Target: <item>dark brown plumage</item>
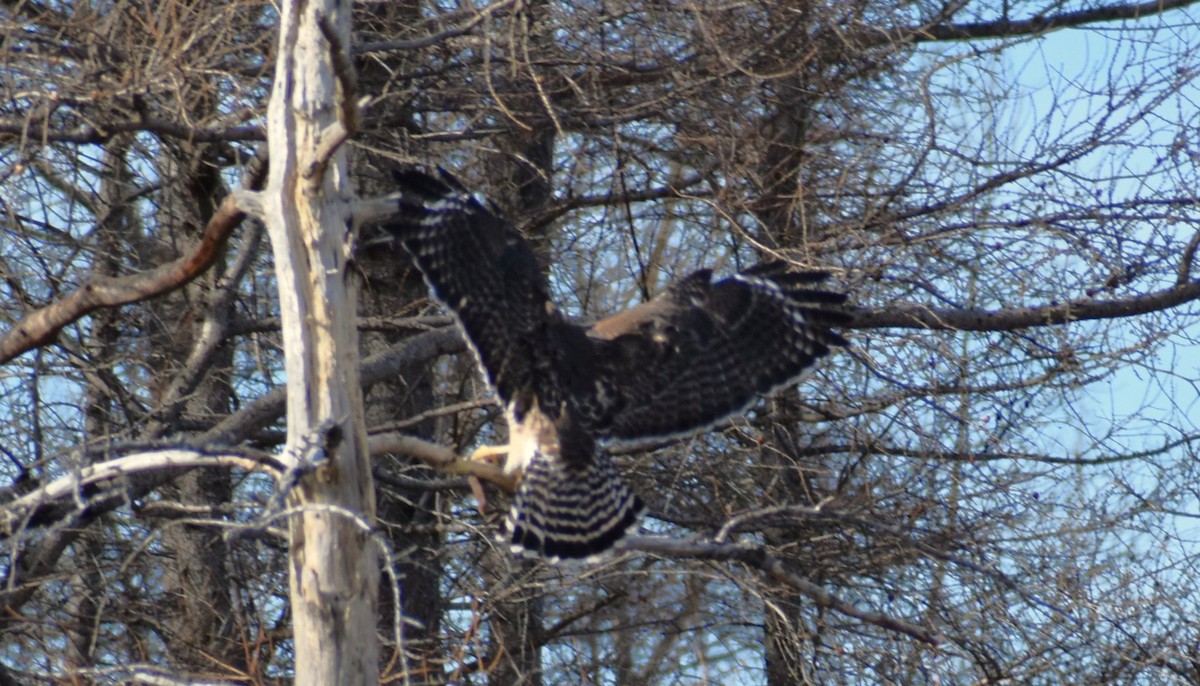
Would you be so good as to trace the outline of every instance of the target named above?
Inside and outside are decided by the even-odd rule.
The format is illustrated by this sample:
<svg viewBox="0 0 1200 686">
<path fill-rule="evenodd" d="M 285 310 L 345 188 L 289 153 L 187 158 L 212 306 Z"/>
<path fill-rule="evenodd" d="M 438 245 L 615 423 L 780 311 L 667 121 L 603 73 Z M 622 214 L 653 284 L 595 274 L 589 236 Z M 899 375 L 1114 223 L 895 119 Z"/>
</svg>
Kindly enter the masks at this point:
<svg viewBox="0 0 1200 686">
<path fill-rule="evenodd" d="M 830 328 L 848 320 L 840 308 L 846 296 L 816 287 L 829 276 L 821 271 L 792 272 L 780 261 L 764 264 L 715 282 L 710 270 L 699 270 L 677 281 L 652 301 L 586 327 L 567 321 L 550 302 L 547 284 L 529 244 L 489 205 L 476 199 L 449 174 L 437 178 L 414 169 L 394 174 L 400 190 L 399 211 L 386 227 L 412 256 L 434 293 L 455 315 L 488 380 L 507 410 L 511 443 L 505 471 L 525 473 L 508 519 L 511 544 L 550 557 L 586 557 L 606 550 L 634 524 L 643 505 L 619 477 L 597 440 L 631 441 L 693 433 L 743 409 L 757 397 L 789 383 L 833 347 L 846 342 Z"/>
</svg>

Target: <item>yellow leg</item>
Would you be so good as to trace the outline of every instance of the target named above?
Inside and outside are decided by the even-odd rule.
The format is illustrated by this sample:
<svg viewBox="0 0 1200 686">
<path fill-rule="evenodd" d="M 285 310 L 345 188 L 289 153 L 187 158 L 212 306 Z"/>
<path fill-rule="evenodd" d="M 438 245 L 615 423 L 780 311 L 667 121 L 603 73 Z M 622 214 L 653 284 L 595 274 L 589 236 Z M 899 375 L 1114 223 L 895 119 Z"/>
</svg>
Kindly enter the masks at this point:
<svg viewBox="0 0 1200 686">
<path fill-rule="evenodd" d="M 451 472 L 468 475 L 471 487 L 480 503 L 481 511 L 486 508 L 487 501 L 481 485 L 480 480 L 490 481 L 509 493 L 515 493 L 520 478 L 505 473 L 501 466 L 502 458 L 509 453 L 509 445 L 486 445 L 478 448 L 467 458 L 458 460 Z"/>
<path fill-rule="evenodd" d="M 495 459 L 500 456 L 507 455 L 509 451 L 509 446 L 507 445 L 484 445 L 474 450 L 468 459 L 472 462 L 488 462 L 499 461 Z"/>
</svg>

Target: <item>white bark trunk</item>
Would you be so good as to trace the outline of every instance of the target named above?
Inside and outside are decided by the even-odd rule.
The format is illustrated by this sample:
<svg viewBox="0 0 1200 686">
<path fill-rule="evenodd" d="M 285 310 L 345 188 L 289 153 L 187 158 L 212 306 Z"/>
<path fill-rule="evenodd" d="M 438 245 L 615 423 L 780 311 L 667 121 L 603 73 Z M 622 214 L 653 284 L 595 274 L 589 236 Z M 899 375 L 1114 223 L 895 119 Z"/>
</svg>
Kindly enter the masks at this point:
<svg viewBox="0 0 1200 686">
<path fill-rule="evenodd" d="M 268 114 L 269 175 L 266 190 L 258 197 L 272 242 L 278 279 L 288 391 L 287 421 L 289 456 L 297 456 L 305 442 L 316 439 L 319 426 L 338 426 L 338 434 L 320 467 L 303 474 L 290 499 L 303 513 L 290 518 L 290 590 L 294 627 L 296 684 L 303 686 L 375 686 L 378 682 L 378 647 L 375 628 L 379 557 L 362 524 L 374 523 L 374 502 L 358 368 L 355 291 L 348 264 L 351 241 L 349 221 L 352 196 L 344 148 L 333 152 L 327 166 L 315 164 L 317 155 L 330 150 L 330 133 L 339 129 L 339 91 L 328 41 L 323 37 L 317 19 L 323 17 L 343 46 L 350 44 L 349 2 L 283 2 L 278 59 Z M 314 168 L 322 171 L 306 179 Z"/>
</svg>

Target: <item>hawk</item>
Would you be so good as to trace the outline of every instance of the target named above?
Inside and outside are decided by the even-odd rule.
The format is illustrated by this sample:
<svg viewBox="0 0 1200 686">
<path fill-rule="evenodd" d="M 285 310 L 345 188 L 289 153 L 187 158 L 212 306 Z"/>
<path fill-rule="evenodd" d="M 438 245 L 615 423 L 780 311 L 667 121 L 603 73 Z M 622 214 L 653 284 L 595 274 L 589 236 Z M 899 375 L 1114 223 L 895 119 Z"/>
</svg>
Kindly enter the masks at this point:
<svg viewBox="0 0 1200 686">
<path fill-rule="evenodd" d="M 830 328 L 848 322 L 843 295 L 818 288 L 829 275 L 821 271 L 791 272 L 783 262 L 767 262 L 716 282 L 710 269 L 700 269 L 671 284 L 653 300 L 588 327 L 568 320 L 550 300 L 547 280 L 530 245 L 490 203 L 476 198 L 445 170 L 438 177 L 413 169 L 395 170 L 399 211 L 383 226 L 411 256 L 436 297 L 454 315 L 487 380 L 504 407 L 510 437 L 504 471 L 520 478 L 505 524 L 514 551 L 529 551 L 548 559 L 593 557 L 608 549 L 636 523 L 644 507 L 617 472 L 602 444 L 693 434 L 744 408 L 760 395 L 792 382 L 818 359 L 846 341 Z"/>
</svg>

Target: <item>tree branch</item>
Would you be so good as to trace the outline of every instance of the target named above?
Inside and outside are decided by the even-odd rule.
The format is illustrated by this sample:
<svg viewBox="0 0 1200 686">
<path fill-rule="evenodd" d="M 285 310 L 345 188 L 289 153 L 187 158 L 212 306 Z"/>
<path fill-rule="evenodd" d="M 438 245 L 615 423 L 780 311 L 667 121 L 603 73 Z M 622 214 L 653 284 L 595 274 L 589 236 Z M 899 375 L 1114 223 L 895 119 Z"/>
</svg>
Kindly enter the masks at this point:
<svg viewBox="0 0 1200 686">
<path fill-rule="evenodd" d="M 384 379 L 396 377 L 405 366 L 464 351 L 466 345 L 455 327 L 446 327 L 413 336 L 363 361 L 360 372 L 360 380 L 365 388 Z M 286 408 L 286 387 L 276 387 L 204 433 L 198 440 L 212 444 L 233 444 L 244 440 L 254 432 L 273 423 L 282 416 Z"/>
<path fill-rule="evenodd" d="M 211 267 L 222 252 L 233 231 L 246 215 L 237 206 L 232 196 L 227 196 L 208 223 L 199 243 L 191 253 L 144 273 L 117 278 L 94 276 L 73 293 L 62 299 L 27 315 L 12 329 L 0 336 L 0 364 L 6 363 L 24 352 L 48 343 L 64 327 L 95 310 L 137 302 L 170 292 L 188 283 Z M 259 188 L 265 178 L 267 165 L 264 158 L 257 157 L 248 165 L 243 183 L 246 187 Z"/>
<path fill-rule="evenodd" d="M 1102 6 L 1071 12 L 1049 15 L 1037 15 L 1025 20 L 1013 21 L 1003 18 L 994 21 L 957 24 L 942 24 L 914 29 L 911 35 L 916 42 L 949 41 L 990 38 L 1000 38 L 1039 34 L 1061 29 L 1095 23 L 1129 19 L 1140 19 L 1194 4 L 1198 0 L 1151 0 L 1138 4 L 1121 4 Z"/>
<path fill-rule="evenodd" d="M 237 126 L 211 129 L 191 126 L 157 118 L 146 118 L 131 121 L 112 123 L 102 127 L 87 125 L 71 129 L 65 129 L 33 124 L 23 121 L 0 121 L 0 144 L 6 139 L 18 137 L 46 142 L 80 144 L 99 144 L 109 141 L 113 136 L 124 133 L 146 132 L 196 143 L 226 143 L 232 141 L 265 141 L 265 131 L 258 125 Z"/>
<path fill-rule="evenodd" d="M 461 457 L 450 448 L 412 436 L 396 433 L 370 435 L 369 444 L 371 454 L 388 453 L 402 453 L 416 458 L 428 466 L 444 474 L 475 477 L 492 482 L 510 493 L 515 492 L 517 484 L 514 478 L 496 465 L 480 461 L 475 461 Z"/>
<path fill-rule="evenodd" d="M 0 508 L 0 534 L 11 536 L 24 526 L 46 518 L 47 510 L 53 509 L 56 502 L 75 497 L 81 509 L 86 506 L 86 498 L 98 493 L 110 482 L 134 478 L 146 474 L 174 473 L 198 468 L 235 467 L 253 471 L 267 470 L 282 474 L 283 465 L 272 456 L 245 450 L 228 450 L 210 451 L 186 448 L 175 448 L 141 452 L 85 466 L 11 501 Z"/>
<path fill-rule="evenodd" d="M 1008 309 L 988 310 L 973 308 L 938 308 L 912 304 L 900 304 L 884 309 L 851 311 L 852 319 L 846 328 L 867 329 L 890 327 L 972 331 L 1004 331 L 1061 324 L 1076 321 L 1123 318 L 1167 309 L 1200 299 L 1200 282 L 1193 282 L 1173 286 L 1159 291 L 1123 299 L 1103 300 L 1082 299 L 1063 303 L 1052 302 L 1047 305 Z"/>
<path fill-rule="evenodd" d="M 369 43 L 357 46 L 352 49 L 351 54 L 358 55 L 386 51 L 415 50 L 433 45 L 458 36 L 465 34 L 484 21 L 490 16 L 515 4 L 517 0 L 501 0 L 485 7 L 477 12 L 461 25 L 440 32 L 423 38 L 412 40 L 397 40 Z"/>
</svg>

